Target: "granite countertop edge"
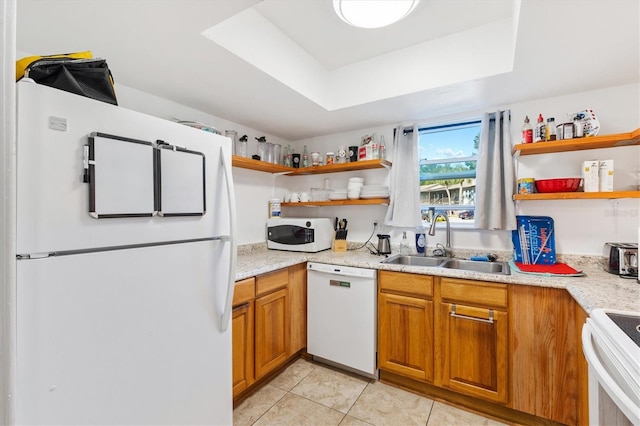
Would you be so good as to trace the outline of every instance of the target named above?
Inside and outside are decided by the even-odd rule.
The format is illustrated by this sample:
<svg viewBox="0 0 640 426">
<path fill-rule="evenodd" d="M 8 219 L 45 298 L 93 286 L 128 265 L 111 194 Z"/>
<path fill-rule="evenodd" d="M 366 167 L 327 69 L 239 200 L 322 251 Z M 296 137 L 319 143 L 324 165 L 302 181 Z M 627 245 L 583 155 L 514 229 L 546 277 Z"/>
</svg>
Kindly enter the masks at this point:
<svg viewBox="0 0 640 426">
<path fill-rule="evenodd" d="M 236 274 L 236 281 L 260 275 L 305 262 L 316 262 L 328 264 L 438 276 L 513 284 L 566 289 L 588 314 L 595 308 L 606 308 L 640 312 L 640 284 L 634 279 L 625 279 L 604 271 L 599 262 L 594 262 L 592 258 L 571 257 L 569 264 L 582 271 L 587 275 L 580 277 L 567 277 L 535 275 L 519 273 L 512 270 L 510 275 L 490 274 L 432 267 L 423 267 L 387 264 L 380 263 L 383 258 L 362 250 L 356 250 L 338 253 L 329 250 L 317 253 L 308 253 L 268 250 L 260 245 L 239 247 Z"/>
</svg>

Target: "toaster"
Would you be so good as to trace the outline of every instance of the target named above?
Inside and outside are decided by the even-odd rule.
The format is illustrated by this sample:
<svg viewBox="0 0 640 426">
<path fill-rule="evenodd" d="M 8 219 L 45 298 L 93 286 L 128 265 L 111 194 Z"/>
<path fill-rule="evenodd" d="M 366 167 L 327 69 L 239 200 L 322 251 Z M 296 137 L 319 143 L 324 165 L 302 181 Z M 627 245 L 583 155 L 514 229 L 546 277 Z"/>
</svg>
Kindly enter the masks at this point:
<svg viewBox="0 0 640 426">
<path fill-rule="evenodd" d="M 604 246 L 605 270 L 613 274 L 616 274 L 625 277 L 638 277 L 638 243 L 613 243 L 607 242 Z"/>
</svg>

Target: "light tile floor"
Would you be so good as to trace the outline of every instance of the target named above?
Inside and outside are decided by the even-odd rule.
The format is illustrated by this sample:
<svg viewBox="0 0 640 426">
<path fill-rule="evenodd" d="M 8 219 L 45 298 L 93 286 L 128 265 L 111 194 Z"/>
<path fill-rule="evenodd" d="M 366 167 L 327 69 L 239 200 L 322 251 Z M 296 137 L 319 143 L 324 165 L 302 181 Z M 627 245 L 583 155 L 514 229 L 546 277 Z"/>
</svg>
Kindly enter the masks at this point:
<svg viewBox="0 0 640 426">
<path fill-rule="evenodd" d="M 302 359 L 298 359 L 275 378 L 240 404 L 234 411 L 234 426 L 296 425 L 353 425 L 357 426 L 408 425 L 436 426 L 441 425 L 471 426 L 481 425 L 496 426 L 505 424 L 462 410 L 458 409 L 376 381 L 338 371 L 329 367 Z"/>
</svg>

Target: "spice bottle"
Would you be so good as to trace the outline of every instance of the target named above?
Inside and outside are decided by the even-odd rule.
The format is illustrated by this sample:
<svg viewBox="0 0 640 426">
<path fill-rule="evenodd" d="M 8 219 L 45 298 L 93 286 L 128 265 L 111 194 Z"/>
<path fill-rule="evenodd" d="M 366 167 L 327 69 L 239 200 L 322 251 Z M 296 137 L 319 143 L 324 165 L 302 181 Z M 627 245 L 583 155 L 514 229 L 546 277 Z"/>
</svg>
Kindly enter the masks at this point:
<svg viewBox="0 0 640 426">
<path fill-rule="evenodd" d="M 530 123 L 528 116 L 526 116 L 522 128 L 522 138 L 521 143 L 532 143 L 533 141 L 533 129 Z"/>
<path fill-rule="evenodd" d="M 538 142 L 546 140 L 545 139 L 545 127 L 544 120 L 542 114 L 539 114 L 534 132 L 534 142 Z"/>
<path fill-rule="evenodd" d="M 546 140 L 548 141 L 552 141 L 556 140 L 556 132 L 555 119 L 552 117 L 547 119 L 546 134 Z"/>
</svg>

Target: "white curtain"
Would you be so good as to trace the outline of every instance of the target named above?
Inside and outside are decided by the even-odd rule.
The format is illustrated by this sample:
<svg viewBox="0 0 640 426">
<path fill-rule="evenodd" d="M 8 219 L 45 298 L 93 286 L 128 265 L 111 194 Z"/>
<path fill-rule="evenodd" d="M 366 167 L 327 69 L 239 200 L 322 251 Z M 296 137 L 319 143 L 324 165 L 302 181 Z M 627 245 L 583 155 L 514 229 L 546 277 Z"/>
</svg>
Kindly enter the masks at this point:
<svg viewBox="0 0 640 426">
<path fill-rule="evenodd" d="M 515 178 L 510 131 L 510 110 L 492 113 L 485 113 L 482 120 L 482 128 L 479 142 L 476 184 L 475 221 L 475 228 L 497 230 L 516 230 L 515 205 L 513 199 L 515 184 Z"/>
<path fill-rule="evenodd" d="M 419 182 L 418 139 L 419 134 L 417 125 L 414 125 L 412 131 L 401 126 L 396 127 L 393 146 L 393 152 L 391 156 L 392 164 L 390 175 L 390 203 L 388 207 L 384 223 L 387 226 L 413 228 L 421 225 Z"/>
</svg>

